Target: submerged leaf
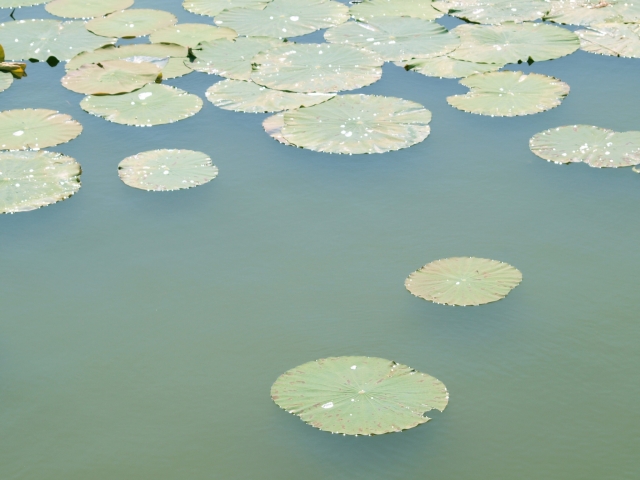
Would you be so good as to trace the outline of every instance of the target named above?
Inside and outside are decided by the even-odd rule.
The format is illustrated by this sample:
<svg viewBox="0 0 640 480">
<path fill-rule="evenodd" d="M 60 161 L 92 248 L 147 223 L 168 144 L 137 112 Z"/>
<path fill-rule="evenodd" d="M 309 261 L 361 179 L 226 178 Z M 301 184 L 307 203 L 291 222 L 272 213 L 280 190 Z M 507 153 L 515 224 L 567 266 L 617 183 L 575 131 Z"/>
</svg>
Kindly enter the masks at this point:
<svg viewBox="0 0 640 480">
<path fill-rule="evenodd" d="M 636 24 L 608 23 L 592 25 L 591 30 L 578 30 L 576 33 L 580 39 L 581 49 L 588 52 L 598 54 L 613 56 L 636 58 L 640 58 L 640 25 Z"/>
<path fill-rule="evenodd" d="M 162 75 L 159 67 L 151 63 L 134 63 L 121 60 L 112 60 L 101 63 L 86 65 L 77 70 L 70 71 L 61 81 L 64 87 L 77 93 L 99 95 L 112 95 L 131 92 L 140 88 L 149 83 L 156 82 Z"/>
<path fill-rule="evenodd" d="M 428 59 L 414 59 L 407 61 L 398 63 L 398 65 L 403 67 L 407 70 L 414 71 L 427 76 L 443 78 L 462 78 L 477 74 L 491 72 L 500 70 L 505 64 L 497 64 L 469 62 L 455 59 L 448 56 L 441 56 Z"/>
<path fill-rule="evenodd" d="M 218 15 L 224 10 L 241 7 L 253 7 L 262 6 L 272 0 L 184 0 L 182 5 L 186 11 L 200 15 L 204 15 L 213 17 Z"/>
<path fill-rule="evenodd" d="M 489 24 L 501 24 L 510 22 L 519 23 L 527 21 L 534 21 L 543 17 L 549 10 L 549 2 L 544 0 L 454 0 L 446 1 L 434 1 L 434 7 L 439 10 L 450 15 L 460 18 L 472 23 Z"/>
<path fill-rule="evenodd" d="M 444 384 L 430 375 L 416 371 L 409 367 L 386 359 L 370 357 L 349 356 L 327 358 L 303 364 L 282 374 L 271 387 L 271 396 L 275 403 L 283 409 L 297 416 L 310 425 L 324 431 L 349 435 L 375 435 L 400 431 L 415 427 L 430 420 L 425 414 L 434 409 L 442 411 L 447 407 L 449 395 Z"/>
<path fill-rule="evenodd" d="M 207 42 L 222 39 L 232 40 L 237 37 L 237 33 L 229 28 L 193 23 L 195 24 L 180 24 L 168 27 L 157 31 L 151 34 L 149 38 L 151 43 L 167 43 L 176 44 L 191 48 L 196 47 L 199 43 L 207 41 Z"/>
<path fill-rule="evenodd" d="M 432 0 L 365 0 L 360 3 L 356 3 L 350 8 L 350 12 L 353 17 L 359 20 L 369 20 L 381 17 L 393 17 L 404 16 L 418 18 L 425 20 L 434 20 L 443 16 L 443 13 L 434 8 Z"/>
<path fill-rule="evenodd" d="M 45 8 L 48 12 L 59 17 L 74 18 L 90 18 L 103 16 L 117 11 L 127 9 L 133 5 L 134 0 L 53 0 L 48 3 Z"/>
<path fill-rule="evenodd" d="M 24 150 L 31 149 L 35 150 L 55 146 L 69 141 L 77 137 L 82 131 L 82 126 L 70 116 L 56 111 L 44 109 L 17 109 L 0 112 L 0 150 Z"/>
<path fill-rule="evenodd" d="M 147 35 L 153 32 L 173 25 L 177 23 L 177 18 L 172 14 L 166 11 L 150 9 L 128 9 L 119 12 L 113 13 L 105 17 L 96 18 L 90 21 L 86 25 L 86 29 L 98 35 L 110 37 L 129 38 L 133 38 Z"/>
</svg>

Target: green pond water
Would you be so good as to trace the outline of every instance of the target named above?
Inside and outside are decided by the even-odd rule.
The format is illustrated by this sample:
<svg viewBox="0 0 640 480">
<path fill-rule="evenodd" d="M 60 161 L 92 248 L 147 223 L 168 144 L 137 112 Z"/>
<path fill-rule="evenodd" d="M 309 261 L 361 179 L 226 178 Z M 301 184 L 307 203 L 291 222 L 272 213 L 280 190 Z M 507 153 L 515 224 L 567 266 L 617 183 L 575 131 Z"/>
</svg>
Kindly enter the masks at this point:
<svg viewBox="0 0 640 480">
<path fill-rule="evenodd" d="M 80 96 L 62 88 L 63 65 L 29 64 L 28 76 L 0 95 L 2 110 L 31 107 L 61 110 L 83 123 L 84 131 L 75 141 L 50 149 L 72 156 L 83 165 L 82 190 L 67 201 L 32 212 L 0 216 L 0 480 L 223 479 L 517 479 L 522 480 L 635 479 L 640 476 L 640 279 L 640 176 L 629 169 L 600 170 L 583 165 L 558 166 L 541 160 L 527 149 L 530 136 L 554 126 L 583 123 L 624 131 L 640 129 L 640 61 L 577 53 L 558 60 L 508 68 L 554 75 L 571 85 L 571 92 L 559 108 L 527 117 L 493 118 L 468 114 L 448 106 L 446 96 L 467 91 L 454 80 L 431 79 L 387 63 L 382 81 L 360 91 L 404 98 L 421 103 L 433 112 L 432 134 L 425 142 L 401 151 L 379 155 L 342 156 L 321 154 L 280 145 L 261 130 L 264 116 L 221 111 L 206 101 L 200 114 L 175 124 L 146 128 L 119 126 L 81 111 Z M 367 355 L 393 359 L 440 378 L 451 392 L 450 406 L 430 422 L 409 431 L 375 437 L 345 437 L 318 431 L 277 407 L 269 397 L 270 386 L 281 373 L 306 361 L 337 355 Z M 506 261 L 523 271 L 524 281 L 503 301 L 479 307 L 447 307 L 411 297 L 402 284 L 407 275 L 429 261 L 450 256 L 478 256 Z M 117 164 L 128 155 L 156 148 L 189 148 L 210 154 L 221 173 L 211 184 L 185 191 L 155 194 L 126 187 L 117 176 Z M 195 73 L 165 82 L 201 96 L 219 77 Z M 136 6 L 171 10 L 183 21 L 211 21 L 183 11 L 178 0 L 136 0 Z M 17 10 L 16 18 L 50 18 L 42 6 Z M 447 18 L 441 22 L 450 27 L 460 22 Z"/>
</svg>

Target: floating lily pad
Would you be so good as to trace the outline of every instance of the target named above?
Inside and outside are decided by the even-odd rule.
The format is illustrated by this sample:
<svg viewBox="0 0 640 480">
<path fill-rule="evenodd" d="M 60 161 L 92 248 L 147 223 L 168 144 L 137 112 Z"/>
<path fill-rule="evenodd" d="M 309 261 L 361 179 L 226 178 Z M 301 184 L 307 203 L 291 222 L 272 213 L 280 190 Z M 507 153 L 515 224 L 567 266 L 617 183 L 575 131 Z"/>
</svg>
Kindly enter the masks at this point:
<svg viewBox="0 0 640 480">
<path fill-rule="evenodd" d="M 46 5 L 45 9 L 50 13 L 59 17 L 74 18 L 88 18 L 99 17 L 121 10 L 127 9 L 133 5 L 134 0 L 53 0 Z"/>
<path fill-rule="evenodd" d="M 30 211 L 67 199 L 76 193 L 80 188 L 81 166 L 72 158 L 58 153 L 43 151 L 26 151 L 22 152 L 0 152 L 0 213 L 6 214 Z"/>
<path fill-rule="evenodd" d="M 218 175 L 218 169 L 212 163 L 211 158 L 204 153 L 190 150 L 162 149 L 144 152 L 126 158 L 118 165 L 118 173 L 121 179 L 126 185 L 136 188 L 149 191 L 172 191 L 191 188 L 210 182 Z"/>
<path fill-rule="evenodd" d="M 320 152 L 348 154 L 382 153 L 402 149 L 423 141 L 430 133 L 429 123 L 431 119 L 431 113 L 420 104 L 398 98 L 369 95 L 342 95 L 315 106 L 284 112 L 284 125 L 280 132 L 290 144 Z"/>
<path fill-rule="evenodd" d="M 7 8 L 18 8 L 31 6 L 44 4 L 52 0 L 0 0 L 0 9 Z"/>
<path fill-rule="evenodd" d="M 327 93 L 360 88 L 372 84 L 381 78 L 383 61 L 378 54 L 355 46 L 323 43 L 324 44 L 301 44 L 287 45 L 269 50 L 253 58 L 254 70 L 250 78 L 256 83 L 274 89 L 296 92 L 308 92 Z"/>
<path fill-rule="evenodd" d="M 30 19 L 0 24 L 0 44 L 4 45 L 6 58 L 12 60 L 24 60 L 33 59 L 45 61 L 50 57 L 54 57 L 61 61 L 66 61 L 82 52 L 88 51 L 116 42 L 116 38 L 107 38 L 95 35 L 87 31 L 84 22 L 80 21 L 61 22 L 54 20 Z"/>
<path fill-rule="evenodd" d="M 251 38 L 241 37 L 231 41 L 223 39 L 210 42 L 204 42 L 192 52 L 196 58 L 194 62 L 187 64 L 191 69 L 201 72 L 219 75 L 227 78 L 239 80 L 250 80 L 252 71 L 252 60 L 259 53 L 283 44 L 280 40 L 264 37 L 255 37 Z"/>
<path fill-rule="evenodd" d="M 598 54 L 613 56 L 636 58 L 640 58 L 640 25 L 636 24 L 607 23 L 593 25 L 590 30 L 580 30 L 575 32 L 580 39 L 581 49 L 588 52 Z"/>
<path fill-rule="evenodd" d="M 544 75 L 532 73 L 526 75 L 522 72 L 503 71 L 476 75 L 465 78 L 459 82 L 471 89 L 466 95 L 458 95 L 447 97 L 448 103 L 454 107 L 467 112 L 484 115 L 509 117 L 539 113 L 558 106 L 569 92 L 570 88 L 567 84 L 555 78 Z"/>
<path fill-rule="evenodd" d="M 416 371 L 410 367 L 386 359 L 371 357 L 348 356 L 344 357 L 332 357 L 306 363 L 290 370 L 281 375 L 271 387 L 271 396 L 275 403 L 283 409 L 297 416 L 310 425 L 324 431 L 349 435 L 375 435 L 400 431 L 415 427 L 430 420 L 425 414 L 434 409 L 442 411 L 447 407 L 449 397 L 446 387 L 441 381 L 427 374 Z"/>
<path fill-rule="evenodd" d="M 150 9 L 129 9 L 114 13 L 104 17 L 96 18 L 90 21 L 86 25 L 86 29 L 98 35 L 110 37 L 129 38 L 133 38 L 147 35 L 153 32 L 177 24 L 177 18 L 172 14 L 166 11 Z"/>
<path fill-rule="evenodd" d="M 574 125 L 554 128 L 534 135 L 530 140 L 530 148 L 533 153 L 546 160 L 560 164 L 581 162 L 597 168 L 608 167 L 614 168 L 631 166 L 640 164 L 640 132 L 636 131 L 624 132 L 615 132 L 611 130 L 589 125 Z"/>
<path fill-rule="evenodd" d="M 82 126 L 70 116 L 56 111 L 43 109 L 18 109 L 0 112 L 0 149 L 7 150 L 24 150 L 31 149 L 35 150 L 55 146 L 69 141 L 77 137 L 82 132 Z"/>
<path fill-rule="evenodd" d="M 505 65 L 501 64 L 495 64 L 470 62 L 454 59 L 448 56 L 441 56 L 428 59 L 414 59 L 398 63 L 406 69 L 420 73 L 426 76 L 444 78 L 462 78 L 477 74 L 491 72 L 499 70 Z"/>
<path fill-rule="evenodd" d="M 138 89 L 149 83 L 157 82 L 162 77 L 160 68 L 152 63 L 134 63 L 121 60 L 114 60 L 101 63 L 86 65 L 77 70 L 72 70 L 60 81 L 64 87 L 75 92 L 87 95 L 113 95 L 130 92 Z"/>
<path fill-rule="evenodd" d="M 449 56 L 461 60 L 482 63 L 510 63 L 525 62 L 530 60 L 539 61 L 554 59 L 570 54 L 579 48 L 580 44 L 578 37 L 572 32 L 563 28 L 541 23 L 525 23 L 521 24 L 489 25 L 475 25 L 463 24 L 451 30 L 461 38 L 461 45 Z"/>
<path fill-rule="evenodd" d="M 438 1 L 433 4 L 435 8 L 451 15 L 473 23 L 488 24 L 501 24 L 509 22 L 520 23 L 527 21 L 534 21 L 543 17 L 549 11 L 549 2 L 542 0 L 453 0 L 449 1 Z"/>
<path fill-rule="evenodd" d="M 522 281 L 522 275 L 520 271 L 508 264 L 493 260 L 470 257 L 455 257 L 435 261 L 428 264 L 410 275 L 405 282 L 405 287 L 415 296 L 440 304 L 461 306 L 480 305 L 497 301 L 503 298 Z"/>
<path fill-rule="evenodd" d="M 596 24 L 607 22 L 634 23 L 640 22 L 640 2 L 630 2 L 626 0 L 555 0 L 550 3 L 550 12 L 545 16 L 545 20 L 563 24 L 590 26 Z"/>
<path fill-rule="evenodd" d="M 188 11 L 200 15 L 210 16 L 213 17 L 219 14 L 224 10 L 233 8 L 244 7 L 254 7 L 261 6 L 272 0 L 184 0 L 182 6 Z"/>
<path fill-rule="evenodd" d="M 196 46 L 202 42 L 223 39 L 232 40 L 237 37 L 237 33 L 233 29 L 202 24 L 179 24 L 159 30 L 151 34 L 149 38 L 150 42 L 155 43 L 167 43 L 176 44 L 191 48 Z"/>
<path fill-rule="evenodd" d="M 7 89 L 12 85 L 13 81 L 13 75 L 10 73 L 4 72 L 0 72 L 0 92 L 1 92 Z"/>
<path fill-rule="evenodd" d="M 303 35 L 325 28 L 330 28 L 345 22 L 349 19 L 348 7 L 333 0 L 274 0 L 261 6 L 238 8 L 222 11 L 215 19 L 216 25 L 230 27 L 240 35 L 285 38 Z"/>
<path fill-rule="evenodd" d="M 406 17 L 380 17 L 371 20 L 367 23 L 361 22 L 349 22 L 329 30 L 325 34 L 325 39 L 332 43 L 344 43 L 369 49 L 379 53 L 386 61 L 399 61 L 414 58 L 427 58 L 444 55 L 454 50 L 460 43 L 458 36 L 437 23 L 416 18 Z"/>
<path fill-rule="evenodd" d="M 405 16 L 419 18 L 426 20 L 434 20 L 443 16 L 443 13 L 434 8 L 432 0 L 365 0 L 360 3 L 356 3 L 350 8 L 350 12 L 353 17 L 359 20 L 369 20 L 381 17 L 390 17 Z"/>
<path fill-rule="evenodd" d="M 273 138 L 279 142 L 285 145 L 291 145 L 284 137 L 282 134 L 282 129 L 284 126 L 284 113 L 278 113 L 268 117 L 264 120 L 262 124 L 265 131 Z"/>
</svg>

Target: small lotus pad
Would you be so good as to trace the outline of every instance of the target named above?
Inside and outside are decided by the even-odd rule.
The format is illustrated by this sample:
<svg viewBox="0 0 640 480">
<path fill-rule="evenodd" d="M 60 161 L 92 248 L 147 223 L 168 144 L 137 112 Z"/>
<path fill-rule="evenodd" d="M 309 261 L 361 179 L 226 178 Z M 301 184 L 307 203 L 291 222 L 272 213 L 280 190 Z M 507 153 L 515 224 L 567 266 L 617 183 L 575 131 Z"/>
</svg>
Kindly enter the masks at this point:
<svg viewBox="0 0 640 480">
<path fill-rule="evenodd" d="M 236 32 L 231 29 L 222 27 L 216 27 L 211 25 L 199 24 L 179 24 L 156 31 L 149 36 L 150 43 L 167 43 L 176 44 L 191 48 L 196 46 L 200 43 L 206 41 L 212 41 L 220 39 L 225 39 L 232 40 L 237 37 Z"/>
<path fill-rule="evenodd" d="M 272 0 L 183 0 L 183 8 L 188 11 L 195 14 L 214 17 L 221 13 L 224 10 L 241 7 L 255 7 L 262 6 Z"/>
<path fill-rule="evenodd" d="M 369 20 L 382 17 L 409 17 L 420 18 L 424 20 L 434 20 L 443 16 L 443 13 L 434 8 L 432 0 L 365 0 L 360 3 L 356 3 L 350 8 L 350 12 L 353 17 L 359 20 Z"/>
<path fill-rule="evenodd" d="M 417 72 L 426 76 L 444 78 L 462 78 L 477 74 L 491 72 L 499 70 L 505 65 L 501 64 L 495 64 L 468 62 L 455 59 L 448 56 L 441 56 L 428 59 L 415 59 L 405 62 L 401 62 L 398 64 L 408 70 Z"/>
<path fill-rule="evenodd" d="M 99 17 L 121 10 L 127 9 L 133 5 L 134 0 L 53 0 L 46 5 L 45 9 L 50 13 L 59 17 L 74 18 L 88 18 Z"/>
<path fill-rule="evenodd" d="M 77 137 L 82 131 L 82 126 L 70 116 L 56 111 L 43 109 L 19 109 L 0 112 L 0 149 L 7 150 L 24 150 L 31 149 L 35 150 L 55 146 L 69 141 Z"/>
<path fill-rule="evenodd" d="M 172 14 L 166 11 L 149 9 L 129 9 L 114 13 L 105 17 L 95 18 L 87 23 L 86 28 L 97 35 L 112 37 L 127 38 L 133 38 L 147 35 L 153 32 L 173 25 L 177 23 L 177 18 Z"/>
<path fill-rule="evenodd" d="M 159 67 L 151 63 L 134 63 L 121 60 L 113 60 L 101 63 L 86 65 L 77 70 L 70 71 L 61 81 L 63 86 L 70 90 L 87 95 L 113 95 L 130 92 L 138 89 L 149 83 L 156 82 L 161 76 L 161 71 Z"/>
</svg>

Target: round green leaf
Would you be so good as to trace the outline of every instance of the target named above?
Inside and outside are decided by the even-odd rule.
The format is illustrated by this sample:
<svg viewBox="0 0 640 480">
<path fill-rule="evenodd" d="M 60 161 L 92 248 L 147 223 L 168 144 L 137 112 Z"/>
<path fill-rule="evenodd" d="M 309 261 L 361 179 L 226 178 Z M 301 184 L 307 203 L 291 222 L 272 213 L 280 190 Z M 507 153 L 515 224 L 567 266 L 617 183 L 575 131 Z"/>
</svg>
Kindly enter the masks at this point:
<svg viewBox="0 0 640 480">
<path fill-rule="evenodd" d="M 636 23 L 640 22 L 640 3 L 626 0 L 555 0 L 550 3 L 550 10 L 544 19 L 555 23 L 588 26 L 607 22 Z"/>
<path fill-rule="evenodd" d="M 202 108 L 202 101 L 198 96 L 188 93 L 183 90 L 165 85 L 155 84 L 149 84 L 141 89 L 134 92 L 115 96 L 88 96 L 83 99 L 80 105 L 87 112 L 115 123 L 134 126 L 151 126 L 172 123 L 195 115 Z"/>
<path fill-rule="evenodd" d="M 167 43 L 176 44 L 191 48 L 196 46 L 202 42 L 223 39 L 232 40 L 237 37 L 236 32 L 228 28 L 202 24 L 179 24 L 156 31 L 149 36 L 150 43 Z"/>
<path fill-rule="evenodd" d="M 252 7 L 234 8 L 221 12 L 215 19 L 215 23 L 219 26 L 230 27 L 240 35 L 285 38 L 303 35 L 325 28 L 330 28 L 345 22 L 349 19 L 348 7 L 333 0 L 274 0 L 264 5 Z"/>
<path fill-rule="evenodd" d="M 165 11 L 149 9 L 128 9 L 89 21 L 86 25 L 87 30 L 101 36 L 125 38 L 133 38 L 147 35 L 153 32 L 173 25 L 177 23 L 177 18 L 172 14 Z"/>
<path fill-rule="evenodd" d="M 11 73 L 5 72 L 0 72 L 0 92 L 1 92 L 7 89 L 12 85 L 13 81 L 13 76 Z"/>
<path fill-rule="evenodd" d="M 134 63 L 121 60 L 113 60 L 101 63 L 85 65 L 79 69 L 70 71 L 61 81 L 64 87 L 75 92 L 87 95 L 112 95 L 131 92 L 140 88 L 149 83 L 156 82 L 161 76 L 161 71 L 159 67 L 151 63 Z"/>
<path fill-rule="evenodd" d="M 472 23 L 489 24 L 501 24 L 509 22 L 520 23 L 528 21 L 534 21 L 543 17 L 549 10 L 549 2 L 542 0 L 453 0 L 449 1 L 440 1 L 434 2 L 434 7 L 439 10 L 450 15 L 460 18 Z"/>
<path fill-rule="evenodd" d="M 44 4 L 52 0 L 0 0 L 0 9 L 9 8 L 18 8 L 31 6 Z"/>
<path fill-rule="evenodd" d="M 360 88 L 376 82 L 381 78 L 383 61 L 378 54 L 354 46 L 335 44 L 301 44 L 287 45 L 269 50 L 253 58 L 254 70 L 250 78 L 256 83 L 270 88 L 295 92 L 310 92 L 327 93 Z"/>
<path fill-rule="evenodd" d="M 590 30 L 578 30 L 576 33 L 580 39 L 580 48 L 585 51 L 592 53 L 613 56 L 640 58 L 640 25 L 636 24 L 607 23 L 593 25 Z"/>
<path fill-rule="evenodd" d="M 460 81 L 461 84 L 470 88 L 470 92 L 464 95 L 458 95 L 447 97 L 447 102 L 454 107 L 467 112 L 492 116 L 505 116 L 509 117 L 539 113 L 558 106 L 571 89 L 567 84 L 555 78 L 539 74 L 531 73 L 526 75 L 522 72 L 503 71 L 470 76 Z"/>
<path fill-rule="evenodd" d="M 224 10 L 233 8 L 244 7 L 253 7 L 262 6 L 272 0 L 184 0 L 182 6 L 188 11 L 200 15 L 204 15 L 213 17 L 219 14 Z"/>
<path fill-rule="evenodd" d="M 560 164 L 582 162 L 596 168 L 607 167 L 616 168 L 640 164 L 640 132 L 636 131 L 624 132 L 618 132 L 594 126 L 584 125 L 575 125 L 554 128 L 534 135 L 530 140 L 530 148 L 533 153 L 545 160 Z"/>
<path fill-rule="evenodd" d="M 579 48 L 580 44 L 578 37 L 572 32 L 566 29 L 541 23 L 524 23 L 524 24 L 486 25 L 477 25 L 463 24 L 451 30 L 461 38 L 461 46 L 449 55 L 460 60 L 482 63 L 512 63 L 525 62 L 530 60 L 539 61 L 554 59 L 570 54 Z"/>
<path fill-rule="evenodd" d="M 136 188 L 149 191 L 172 191 L 191 188 L 210 182 L 218 175 L 218 169 L 212 163 L 211 159 L 205 153 L 189 150 L 162 149 L 144 152 L 126 158 L 118 165 L 118 173 L 121 179 L 126 185 Z"/>
<path fill-rule="evenodd" d="M 252 71 L 252 60 L 259 53 L 283 44 L 280 40 L 264 37 L 255 37 L 251 38 L 241 37 L 231 41 L 223 39 L 210 42 L 204 42 L 192 51 L 196 58 L 194 62 L 187 64 L 191 69 L 201 72 L 219 75 L 227 78 L 239 80 L 250 80 Z"/>
<path fill-rule="evenodd" d="M 424 19 L 422 20 L 433 20 L 442 17 L 443 13 L 433 8 L 433 4 L 432 0 L 365 0 L 360 3 L 355 3 L 350 9 L 351 15 L 356 19 L 365 21 L 381 17 L 392 17 L 405 16 Z"/>
<path fill-rule="evenodd" d="M 341 95 L 318 105 L 284 113 L 284 125 L 281 131 L 285 139 L 293 145 L 319 152 L 349 154 L 382 153 L 402 149 L 423 141 L 430 133 L 429 123 L 431 119 L 431 113 L 420 104 L 398 98 L 369 95 Z"/>
<path fill-rule="evenodd" d="M 441 56 L 428 59 L 413 59 L 409 61 L 398 63 L 407 70 L 415 71 L 426 76 L 445 78 L 464 78 L 476 74 L 492 72 L 500 69 L 505 65 L 501 64 L 477 63 L 458 60 L 447 56 Z"/>
<path fill-rule="evenodd" d="M 415 296 L 440 304 L 460 306 L 481 305 L 497 301 L 503 298 L 522 281 L 522 275 L 520 271 L 505 263 L 488 259 L 469 257 L 455 257 L 435 261 L 428 264 L 410 275 L 405 282 L 405 287 Z"/>
<path fill-rule="evenodd" d="M 74 18 L 88 18 L 99 17 L 121 10 L 127 9 L 133 5 L 134 0 L 54 0 L 46 5 L 45 9 L 50 13 L 59 17 Z"/>
<path fill-rule="evenodd" d="M 282 374 L 271 387 L 271 396 L 275 403 L 283 409 L 297 416 L 310 425 L 324 431 L 349 435 L 375 435 L 400 431 L 415 427 L 430 420 L 425 414 L 434 409 L 442 411 L 447 407 L 449 397 L 446 387 L 441 381 L 427 374 L 416 371 L 410 367 L 382 358 L 350 356 L 346 357 L 331 357 L 303 364 Z"/>
<path fill-rule="evenodd" d="M 31 211 L 69 198 L 79 190 L 81 185 L 80 181 L 81 167 L 73 158 L 57 153 L 45 151 L 26 151 L 24 152 L 0 152 L 0 213 L 4 214 Z"/>
<path fill-rule="evenodd" d="M 325 34 L 325 39 L 332 43 L 344 43 L 369 49 L 379 53 L 386 61 L 399 61 L 414 58 L 427 58 L 444 55 L 454 50 L 459 45 L 460 41 L 456 34 L 450 32 L 438 23 L 410 17 L 380 17 L 373 19 L 368 23 L 360 22 L 349 22 L 329 30 Z"/>
<path fill-rule="evenodd" d="M 43 109 L 18 109 L 0 112 L 0 150 L 24 150 L 31 149 L 35 150 L 55 146 L 69 141 L 77 137 L 82 131 L 82 126 L 70 116 L 56 111 Z"/>
</svg>

